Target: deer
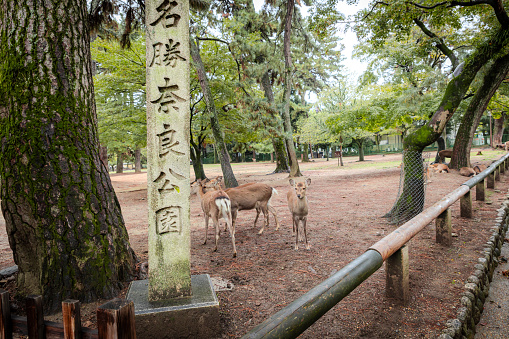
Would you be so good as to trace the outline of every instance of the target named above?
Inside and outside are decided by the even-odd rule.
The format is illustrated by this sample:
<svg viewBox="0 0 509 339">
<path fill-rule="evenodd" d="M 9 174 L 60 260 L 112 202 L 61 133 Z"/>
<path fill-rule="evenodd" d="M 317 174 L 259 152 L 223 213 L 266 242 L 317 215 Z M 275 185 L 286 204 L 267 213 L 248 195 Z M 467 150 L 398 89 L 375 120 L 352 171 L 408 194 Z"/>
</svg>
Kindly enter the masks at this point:
<svg viewBox="0 0 509 339">
<path fill-rule="evenodd" d="M 264 223 L 258 233 L 259 235 L 263 234 L 265 227 L 268 227 L 269 223 L 269 211 L 273 214 L 276 224 L 276 231 L 279 229 L 280 225 L 275 208 L 270 203 L 272 196 L 278 193 L 276 189 L 264 183 L 248 183 L 232 188 L 228 188 L 224 190 L 229 197 L 231 202 L 232 220 L 233 228 L 235 229 L 237 215 L 238 211 L 255 209 L 257 213 L 253 226 L 255 228 L 261 211 L 263 212 L 264 218 Z M 217 189 L 220 184 L 220 180 L 218 183 L 212 184 L 213 189 Z"/>
<path fill-rule="evenodd" d="M 473 170 L 478 174 L 482 172 L 487 169 L 487 166 L 482 164 L 480 165 L 478 165 L 474 166 Z"/>
<path fill-rule="evenodd" d="M 233 249 L 233 257 L 237 257 L 237 253 L 235 243 L 235 229 L 232 222 L 231 201 L 226 192 L 221 189 L 205 192 L 205 184 L 199 178 L 197 182 L 199 185 L 199 190 L 198 192 L 201 200 L 201 204 L 205 219 L 205 238 L 203 244 L 206 245 L 208 234 L 208 228 L 209 218 L 212 218 L 213 223 L 215 230 L 215 247 L 214 252 L 217 251 L 219 236 L 219 218 L 222 216 L 225 220 L 231 236 Z"/>
<path fill-rule="evenodd" d="M 440 158 L 440 162 L 443 163 L 444 163 L 446 158 L 451 158 L 452 156 L 453 150 L 449 150 L 451 149 L 447 150 L 443 150 L 438 152 Z"/>
<path fill-rule="evenodd" d="M 474 176 L 476 175 L 476 171 L 473 168 L 469 167 L 463 167 L 461 168 L 460 169 L 460 175 L 468 177 Z"/>
<path fill-rule="evenodd" d="M 273 214 L 276 224 L 275 230 L 277 231 L 280 225 L 275 208 L 270 203 L 273 194 L 277 194 L 277 190 L 269 185 L 262 183 L 248 183 L 232 188 L 225 189 L 225 191 L 230 197 L 232 204 L 232 222 L 235 226 L 238 211 L 255 209 L 257 213 L 253 226 L 255 227 L 261 211 L 263 212 L 264 218 L 264 223 L 258 233 L 259 235 L 263 234 L 265 227 L 268 227 L 269 223 L 269 211 Z"/>
<path fill-rule="evenodd" d="M 297 182 L 293 179 L 289 178 L 289 182 L 293 189 L 289 190 L 287 194 L 288 207 L 292 215 L 293 225 L 293 230 L 295 234 L 296 238 L 295 245 L 295 250 L 298 250 L 299 234 L 299 225 L 300 221 L 302 221 L 304 237 L 307 251 L 310 247 L 307 237 L 307 225 L 308 205 L 308 201 L 306 195 L 306 191 L 307 187 L 311 184 L 311 179 L 307 178 L 304 182 Z"/>
</svg>

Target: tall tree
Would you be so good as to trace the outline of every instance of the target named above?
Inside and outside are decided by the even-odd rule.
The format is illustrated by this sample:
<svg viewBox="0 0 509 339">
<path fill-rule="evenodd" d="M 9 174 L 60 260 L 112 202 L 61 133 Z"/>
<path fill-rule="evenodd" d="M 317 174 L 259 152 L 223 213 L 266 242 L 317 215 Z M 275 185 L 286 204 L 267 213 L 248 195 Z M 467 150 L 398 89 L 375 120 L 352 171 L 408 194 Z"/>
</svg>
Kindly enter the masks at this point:
<svg viewBox="0 0 509 339">
<path fill-rule="evenodd" d="M 236 187 L 238 184 L 230 164 L 230 158 L 224 140 L 224 136 L 220 126 L 216 107 L 212 95 L 203 63 L 200 54 L 200 50 L 194 38 L 190 37 L 190 51 L 203 94 L 207 109 L 210 115 L 212 132 L 213 132 L 215 143 L 221 166 L 226 187 Z"/>
<path fill-rule="evenodd" d="M 489 68 L 482 81 L 481 85 L 476 91 L 474 96 L 471 100 L 467 109 L 465 112 L 457 133 L 450 165 L 451 168 L 458 169 L 462 167 L 471 167 L 470 160 L 470 152 L 472 145 L 474 135 L 483 114 L 496 91 L 509 72 L 509 54 L 508 54 L 497 59 Z"/>
<path fill-rule="evenodd" d="M 88 15 L 85 1 L 65 0 L 57 1 L 26 0 L 19 2 L 0 0 L 0 137 L 1 143 L 0 174 L 2 210 L 14 258 L 20 269 L 17 278 L 18 294 L 41 294 L 49 310 L 57 309 L 63 299 L 72 298 L 88 301 L 96 297 L 108 298 L 117 294 L 123 281 L 132 275 L 136 257 L 130 246 L 120 207 L 109 178 L 107 169 L 100 160 L 90 54 Z"/>
<path fill-rule="evenodd" d="M 293 14 L 295 6 L 295 0 L 287 0 L 285 21 L 284 24 L 284 39 L 283 52 L 285 60 L 284 83 L 284 104 L 283 115 L 285 138 L 289 159 L 290 171 L 289 175 L 292 177 L 302 176 L 298 163 L 294 145 L 290 114 L 290 98 L 292 90 L 292 79 L 293 73 L 291 51 L 291 40 L 292 28 Z"/>
<path fill-rule="evenodd" d="M 472 46 L 468 55 L 460 65 L 455 70 L 442 95 L 440 104 L 430 111 L 427 123 L 407 136 L 404 141 L 404 158 L 405 168 L 410 170 L 405 171 L 404 187 L 399 199 L 387 215 L 391 216 L 395 210 L 404 211 L 413 211 L 409 214 L 419 213 L 422 209 L 422 199 L 416 199 L 416 193 L 423 192 L 424 182 L 422 176 L 422 149 L 437 140 L 465 96 L 472 82 L 480 69 L 496 56 L 509 42 L 509 19 L 501 0 L 495 0 L 487 2 L 458 2 L 454 1 L 432 2 L 424 4 L 401 2 L 388 3 L 374 2 L 369 9 L 360 14 L 367 16 L 363 26 L 360 30 L 367 37 L 366 33 L 371 34 L 370 39 L 377 44 L 382 44 L 390 35 L 402 36 L 408 33 L 416 23 L 415 19 L 432 23 L 436 27 L 451 27 L 458 33 L 469 36 Z M 472 26 L 461 28 L 467 17 L 477 20 L 476 30 L 468 29 Z"/>
</svg>

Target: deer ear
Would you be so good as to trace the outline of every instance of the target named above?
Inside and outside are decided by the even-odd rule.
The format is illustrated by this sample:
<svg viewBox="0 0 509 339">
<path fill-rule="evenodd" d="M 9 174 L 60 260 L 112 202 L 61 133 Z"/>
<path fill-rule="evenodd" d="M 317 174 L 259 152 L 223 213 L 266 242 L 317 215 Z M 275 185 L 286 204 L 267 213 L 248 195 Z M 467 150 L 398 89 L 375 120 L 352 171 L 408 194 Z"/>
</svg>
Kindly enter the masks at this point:
<svg viewBox="0 0 509 339">
<path fill-rule="evenodd" d="M 295 184 L 294 180 L 290 178 L 289 181 L 290 185 L 294 186 Z"/>
<path fill-rule="evenodd" d="M 309 185 L 311 184 L 311 179 L 309 178 L 306 179 L 306 184 Z"/>
</svg>

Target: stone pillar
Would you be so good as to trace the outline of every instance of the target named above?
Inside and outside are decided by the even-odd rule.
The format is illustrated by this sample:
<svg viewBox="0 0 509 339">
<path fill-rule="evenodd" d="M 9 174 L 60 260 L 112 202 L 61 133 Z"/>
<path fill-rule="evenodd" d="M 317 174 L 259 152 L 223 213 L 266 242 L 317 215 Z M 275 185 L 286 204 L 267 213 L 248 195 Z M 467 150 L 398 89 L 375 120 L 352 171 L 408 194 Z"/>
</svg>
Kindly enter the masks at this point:
<svg viewBox="0 0 509 339">
<path fill-rule="evenodd" d="M 463 217 L 468 218 L 472 218 L 472 206 L 471 191 L 468 191 L 464 196 L 460 198 L 460 216 Z"/>
<path fill-rule="evenodd" d="M 190 258 L 190 212 L 189 199 L 190 193 L 189 116 L 190 57 L 189 46 L 189 2 L 184 0 L 174 1 L 147 0 L 146 4 L 147 110 L 147 159 L 148 165 L 147 174 L 149 233 L 149 301 L 162 301 L 177 297 L 187 296 L 191 294 Z"/>
<path fill-rule="evenodd" d="M 409 263 L 408 246 L 404 245 L 386 260 L 386 291 L 387 297 L 398 299 L 402 304 L 406 304 L 409 300 Z"/>
<path fill-rule="evenodd" d="M 452 242 L 452 232 L 451 217 L 451 213 L 449 208 L 448 208 L 438 216 L 435 221 L 436 225 L 436 242 L 442 244 L 446 246 L 451 246 Z"/>
<path fill-rule="evenodd" d="M 476 186 L 476 200 L 479 201 L 484 201 L 485 199 L 485 181 L 484 179 L 477 183 Z"/>
</svg>

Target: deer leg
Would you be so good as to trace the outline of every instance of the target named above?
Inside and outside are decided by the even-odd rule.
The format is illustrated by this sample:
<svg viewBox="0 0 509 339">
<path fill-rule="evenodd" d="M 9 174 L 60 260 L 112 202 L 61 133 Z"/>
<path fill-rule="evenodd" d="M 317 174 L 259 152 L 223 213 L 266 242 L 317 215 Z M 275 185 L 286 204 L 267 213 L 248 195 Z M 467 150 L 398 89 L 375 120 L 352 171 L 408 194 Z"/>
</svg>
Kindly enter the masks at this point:
<svg viewBox="0 0 509 339">
<path fill-rule="evenodd" d="M 255 207 L 257 213 L 256 216 L 253 227 L 256 227 L 257 220 L 258 220 L 261 209 L 261 208 L 258 202 L 256 202 Z"/>
<path fill-rule="evenodd" d="M 297 218 L 295 217 L 293 218 L 295 234 L 296 238 L 295 246 L 295 250 L 298 250 L 299 234 L 298 222 L 299 222 Z"/>
<path fill-rule="evenodd" d="M 303 229 L 304 237 L 307 251 L 308 250 L 310 249 L 310 246 L 308 242 L 307 235 L 307 217 L 304 217 L 303 220 Z"/>
<path fill-rule="evenodd" d="M 231 214 L 229 215 L 230 219 L 226 221 L 227 225 L 228 225 L 231 236 L 233 249 L 233 255 L 234 259 L 237 255 L 237 253 L 235 243 L 235 230 L 231 221 L 231 219 L 232 221 Z"/>
<path fill-rule="evenodd" d="M 209 216 L 206 212 L 205 215 L 205 238 L 203 244 L 204 245 L 206 244 L 208 235 L 208 230 Z"/>
<path fill-rule="evenodd" d="M 263 212 L 264 218 L 264 224 L 263 224 L 261 229 L 258 234 L 261 235 L 264 231 L 265 227 L 268 226 L 268 217 L 269 219 L 268 209 L 266 205 L 260 207 L 262 212 Z M 258 213 L 259 215 L 259 212 Z"/>
<path fill-rule="evenodd" d="M 269 204 L 267 206 L 269 210 L 273 215 L 275 219 L 276 225 L 276 230 L 275 228 L 276 232 L 278 230 L 280 226 L 279 221 L 277 215 L 277 213 L 274 207 Z"/>
<path fill-rule="evenodd" d="M 214 252 L 216 252 L 218 247 L 219 233 L 220 233 L 219 226 L 218 217 L 217 215 L 213 217 L 213 222 L 215 229 L 215 247 Z"/>
</svg>

